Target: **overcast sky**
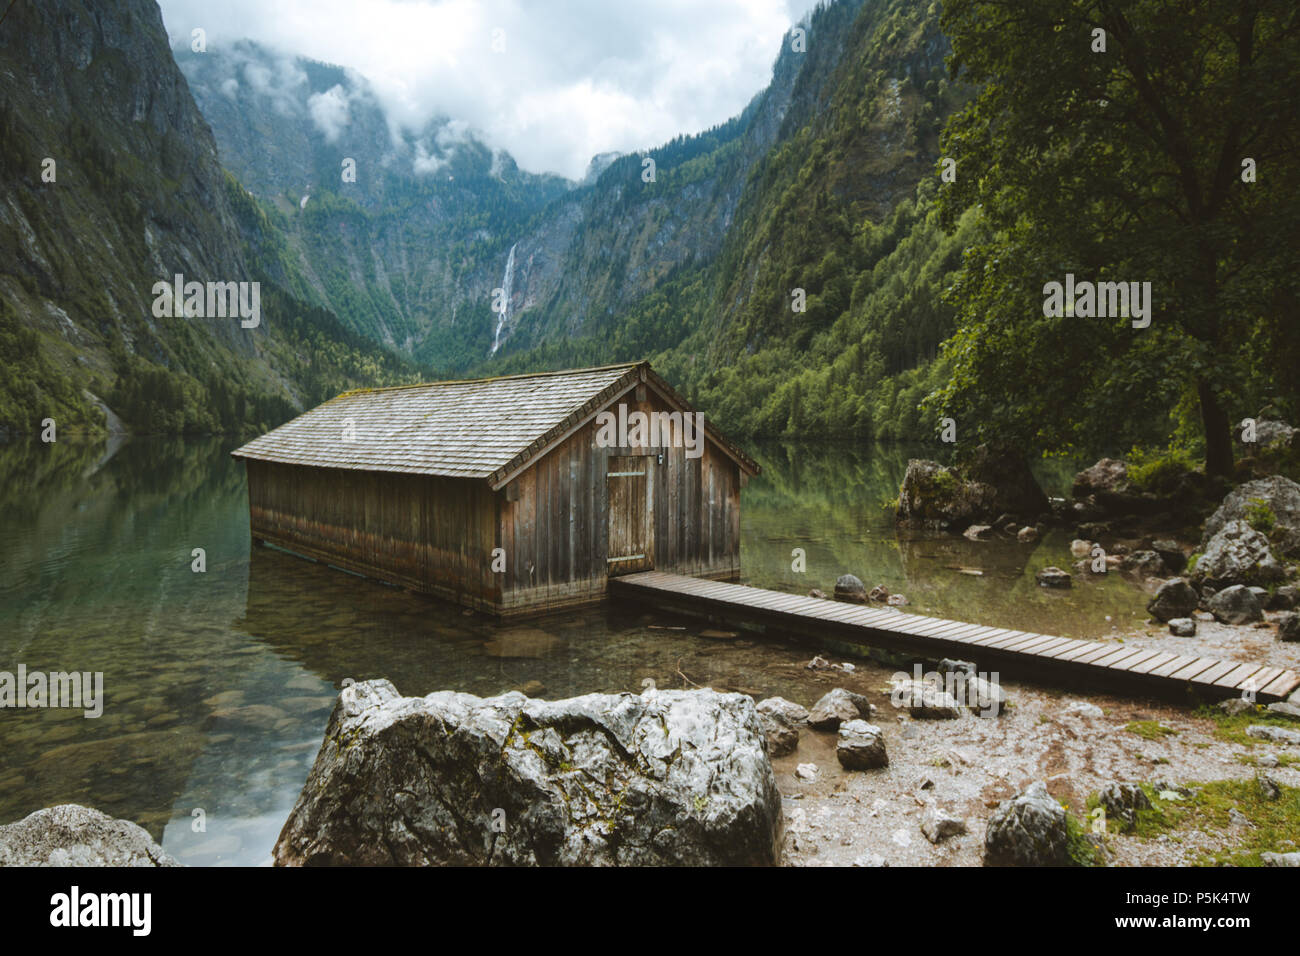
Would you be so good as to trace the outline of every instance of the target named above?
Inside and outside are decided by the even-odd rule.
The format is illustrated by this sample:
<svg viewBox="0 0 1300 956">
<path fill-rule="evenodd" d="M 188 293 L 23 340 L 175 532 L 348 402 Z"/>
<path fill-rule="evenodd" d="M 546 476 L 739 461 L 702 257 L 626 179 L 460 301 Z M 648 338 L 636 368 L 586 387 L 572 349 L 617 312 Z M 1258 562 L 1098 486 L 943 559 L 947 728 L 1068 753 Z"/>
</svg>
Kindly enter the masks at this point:
<svg viewBox="0 0 1300 956">
<path fill-rule="evenodd" d="M 369 78 L 392 121 L 416 129 L 436 113 L 465 121 L 491 146 L 508 150 L 523 168 L 580 178 L 593 154 L 613 150 L 625 152 L 656 146 L 680 133 L 694 133 L 731 118 L 767 83 L 785 31 L 804 16 L 816 0 L 656 0 L 652 4 L 613 0 L 255 0 L 159 0 L 172 41 L 187 43 L 193 27 L 204 28 L 210 49 L 224 41 L 248 37 L 281 50 L 355 69 Z"/>
</svg>

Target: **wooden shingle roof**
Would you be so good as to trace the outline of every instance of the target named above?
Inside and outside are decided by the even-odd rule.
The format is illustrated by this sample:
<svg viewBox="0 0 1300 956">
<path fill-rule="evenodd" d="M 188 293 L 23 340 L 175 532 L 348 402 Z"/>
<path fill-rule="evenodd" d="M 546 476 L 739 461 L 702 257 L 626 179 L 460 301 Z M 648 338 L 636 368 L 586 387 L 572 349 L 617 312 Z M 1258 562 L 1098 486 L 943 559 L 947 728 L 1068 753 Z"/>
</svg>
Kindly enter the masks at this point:
<svg viewBox="0 0 1300 956">
<path fill-rule="evenodd" d="M 237 457 L 304 466 L 486 479 L 497 488 L 610 402 L 640 382 L 649 382 L 683 408 L 686 403 L 643 362 L 596 368 L 352 391 L 335 397 L 232 452 Z M 758 472 L 753 462 L 705 423 L 707 435 L 751 473 Z"/>
</svg>

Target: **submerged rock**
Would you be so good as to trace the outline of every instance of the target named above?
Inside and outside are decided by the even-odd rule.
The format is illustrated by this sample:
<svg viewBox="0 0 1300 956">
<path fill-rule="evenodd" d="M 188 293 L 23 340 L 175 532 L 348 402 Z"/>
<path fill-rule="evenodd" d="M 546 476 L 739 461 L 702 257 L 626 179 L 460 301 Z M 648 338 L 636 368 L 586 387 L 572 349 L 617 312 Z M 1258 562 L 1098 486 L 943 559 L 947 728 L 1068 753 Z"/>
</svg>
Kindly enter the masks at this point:
<svg viewBox="0 0 1300 956">
<path fill-rule="evenodd" d="M 868 600 L 864 583 L 857 576 L 850 574 L 844 574 L 837 579 L 834 588 L 834 596 L 835 600 L 852 603 L 867 604 Z"/>
<path fill-rule="evenodd" d="M 0 866 L 115 867 L 181 866 L 178 862 L 164 851 L 143 828 L 132 822 L 113 818 L 97 810 L 74 804 L 64 804 L 36 811 L 16 822 L 0 827 Z"/>
<path fill-rule="evenodd" d="M 1071 574 L 1055 566 L 1050 566 L 1040 570 L 1036 574 L 1036 580 L 1040 586 L 1052 588 L 1069 588 L 1072 584 Z"/>
<path fill-rule="evenodd" d="M 402 697 L 388 680 L 373 680 L 345 687 L 333 712 L 316 762 L 274 849 L 275 864 L 712 865 L 772 864 L 779 860 L 782 811 L 758 713 L 750 697 L 704 690 L 585 696 L 557 701 L 531 700 L 513 693 L 487 699 L 448 691 L 417 698 Z"/>
<path fill-rule="evenodd" d="M 985 838 L 985 862 L 992 864 L 1032 866 L 1063 865 L 1067 863 L 1067 811 L 1048 792 L 1044 783 L 1039 780 L 1015 797 L 999 804 L 988 820 Z"/>
</svg>

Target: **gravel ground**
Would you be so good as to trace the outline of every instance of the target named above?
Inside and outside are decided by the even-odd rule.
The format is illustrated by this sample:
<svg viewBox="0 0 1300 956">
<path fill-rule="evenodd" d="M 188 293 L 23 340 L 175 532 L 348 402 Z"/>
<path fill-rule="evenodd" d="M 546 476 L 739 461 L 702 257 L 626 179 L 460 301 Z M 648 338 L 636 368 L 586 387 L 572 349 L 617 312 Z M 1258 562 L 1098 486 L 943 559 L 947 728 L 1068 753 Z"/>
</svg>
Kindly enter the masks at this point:
<svg viewBox="0 0 1300 956">
<path fill-rule="evenodd" d="M 841 686 L 868 696 L 876 708 L 872 721 L 883 729 L 890 762 L 887 769 L 845 772 L 835 757 L 836 734 L 803 728 L 796 752 L 773 761 L 786 812 L 785 863 L 793 866 L 856 865 L 981 865 L 984 829 L 993 808 L 1034 781 L 1043 779 L 1050 793 L 1082 818 L 1087 797 L 1110 781 L 1143 782 L 1160 779 L 1174 783 L 1249 778 L 1257 772 L 1238 757 L 1300 750 L 1271 744 L 1241 745 L 1215 738 L 1213 721 L 1195 716 L 1191 708 L 1160 701 L 1096 693 L 1063 693 L 1042 685 L 1002 681 L 1012 707 L 998 718 L 981 718 L 968 713 L 952 720 L 916 720 L 891 705 L 887 682 L 894 669 L 859 663 L 854 673 L 826 672 L 826 687 Z M 1300 645 L 1276 641 L 1274 627 L 1230 626 L 1200 620 L 1196 638 L 1174 638 L 1155 625 L 1122 636 L 1127 644 L 1300 668 Z M 1186 865 L 1204 850 L 1234 846 L 1235 833 L 1189 831 L 1179 840 L 1110 834 L 1111 865 Z M 919 829 L 925 806 L 932 802 L 965 820 L 969 832 L 932 845 Z M 1158 721 L 1177 732 L 1152 741 L 1124 729 L 1132 721 Z M 1300 769 L 1276 767 L 1269 772 L 1278 783 L 1300 788 Z M 819 769 L 812 781 L 798 778 L 797 766 L 812 763 Z M 1074 703 L 1094 704 L 1102 713 L 1096 716 L 1072 711 Z"/>
</svg>

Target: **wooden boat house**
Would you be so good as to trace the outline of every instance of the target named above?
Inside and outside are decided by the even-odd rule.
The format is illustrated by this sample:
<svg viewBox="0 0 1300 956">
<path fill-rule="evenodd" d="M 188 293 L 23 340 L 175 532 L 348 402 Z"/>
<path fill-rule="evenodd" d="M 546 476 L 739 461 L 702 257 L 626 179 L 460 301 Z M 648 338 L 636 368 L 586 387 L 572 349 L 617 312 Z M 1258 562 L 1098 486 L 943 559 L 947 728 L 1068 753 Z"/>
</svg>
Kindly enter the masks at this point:
<svg viewBox="0 0 1300 956">
<path fill-rule="evenodd" d="M 340 395 L 232 452 L 246 463 L 252 538 L 363 574 L 499 615 L 526 613 L 601 600 L 609 576 L 652 568 L 708 578 L 735 579 L 739 572 L 739 490 L 760 470 L 644 362 L 589 369 L 354 391 Z"/>
</svg>

